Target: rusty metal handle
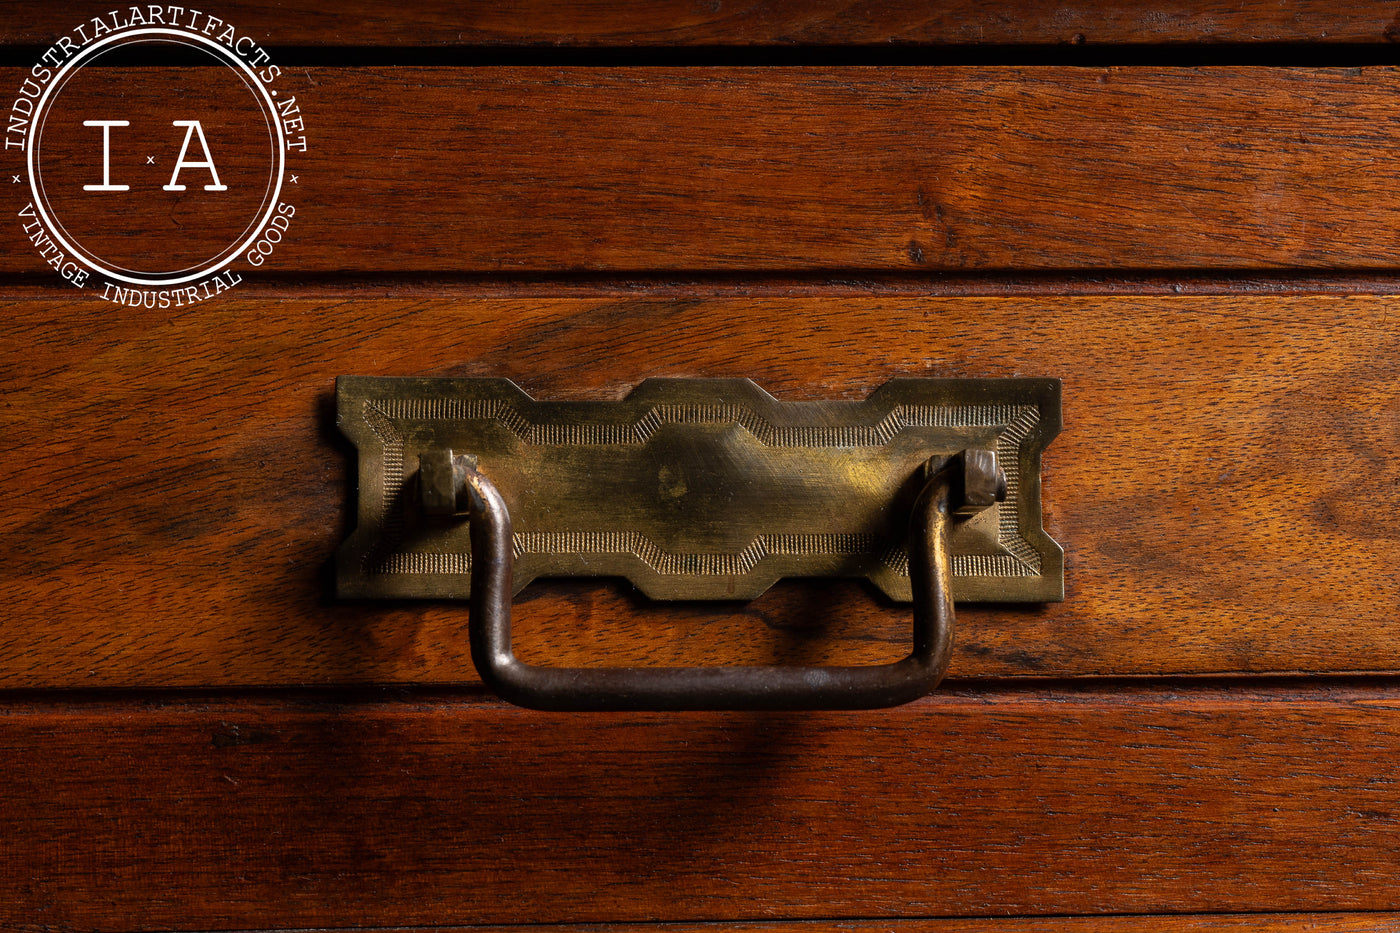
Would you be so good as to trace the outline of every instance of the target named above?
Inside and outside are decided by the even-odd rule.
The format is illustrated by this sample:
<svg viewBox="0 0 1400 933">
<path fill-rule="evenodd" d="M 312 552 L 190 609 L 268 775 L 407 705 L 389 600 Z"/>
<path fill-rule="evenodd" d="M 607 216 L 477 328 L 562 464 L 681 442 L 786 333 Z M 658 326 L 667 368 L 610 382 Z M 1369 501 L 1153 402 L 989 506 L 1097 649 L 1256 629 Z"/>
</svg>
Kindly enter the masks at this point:
<svg viewBox="0 0 1400 933">
<path fill-rule="evenodd" d="M 910 569 L 914 598 L 913 648 L 909 656 L 895 663 L 875 666 L 790 667 L 782 666 L 690 668 L 552 668 L 525 664 L 514 655 L 511 642 L 512 524 L 506 503 L 493 483 L 473 467 L 464 470 L 471 538 L 470 642 L 473 661 L 483 681 L 501 697 L 520 706 L 544 710 L 685 710 L 864 709 L 898 705 L 926 695 L 939 683 L 949 662 L 954 618 L 948 538 L 956 480 L 951 458 L 946 458 L 930 471 L 914 507 L 909 532 Z"/>
</svg>

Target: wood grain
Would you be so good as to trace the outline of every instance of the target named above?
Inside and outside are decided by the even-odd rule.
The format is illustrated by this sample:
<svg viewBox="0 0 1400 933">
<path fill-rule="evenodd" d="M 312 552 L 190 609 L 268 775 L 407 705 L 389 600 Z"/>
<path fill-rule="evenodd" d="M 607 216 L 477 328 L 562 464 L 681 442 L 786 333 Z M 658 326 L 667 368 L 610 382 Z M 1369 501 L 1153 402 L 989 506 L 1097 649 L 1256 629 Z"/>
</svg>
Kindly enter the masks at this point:
<svg viewBox="0 0 1400 933">
<path fill-rule="evenodd" d="M 1396 910 L 1398 788 L 1392 756 L 1400 735 L 1400 695 L 1390 689 L 1314 691 L 1073 692 L 942 695 L 901 709 L 860 714 L 620 716 L 543 715 L 470 700 L 339 701 L 314 697 L 117 704 L 22 704 L 0 708 L 0 837 L 0 920 L 11 929 L 133 930 L 320 927 L 354 917 L 359 925 L 801 918 L 1186 912 Z M 1212 929 L 1200 921 L 1174 929 Z"/>
<path fill-rule="evenodd" d="M 925 919 L 782 921 L 711 921 L 683 923 L 626 923 L 547 925 L 526 924 L 451 926 L 316 928 L 315 933 L 510 933 L 679 933 L 686 930 L 701 933 L 814 933 L 819 930 L 837 933 L 1210 933 L 1245 930 L 1251 933 L 1391 933 L 1400 927 L 1400 914 L 1382 912 L 1343 913 L 1146 915 L 1078 917 L 954 918 Z M 261 933 L 297 933 L 286 929 Z"/>
<path fill-rule="evenodd" d="M 1322 297 L 809 299 L 558 299 L 226 301 L 185 310 L 112 312 L 95 303 L 10 302 L 0 315 L 0 597 L 8 606 L 0 638 L 0 687 L 21 688 L 472 681 L 461 604 L 339 604 L 329 596 L 328 563 L 350 520 L 352 454 L 334 432 L 331 393 L 335 375 L 504 375 L 540 398 L 617 398 L 647 376 L 750 377 L 781 398 L 860 398 L 892 375 L 1062 377 L 1065 430 L 1045 454 L 1045 524 L 1067 551 L 1067 600 L 1051 606 L 961 607 L 952 677 L 1398 671 L 1400 658 L 1393 627 L 1400 558 L 1400 475 L 1396 467 L 1395 297 Z M 787 582 L 753 603 L 653 605 L 604 580 L 531 585 L 516 604 L 518 651 L 529 660 L 564 664 L 877 663 L 906 650 L 908 615 L 852 582 Z"/>
<path fill-rule="evenodd" d="M 230 1 L 218 5 L 217 14 L 243 31 L 275 46 L 346 47 L 488 47 L 783 46 L 1131 44 L 1166 43 L 1375 43 L 1395 41 L 1397 31 L 1394 6 L 1362 0 L 1254 0 L 1215 2 L 1105 0 L 1089 5 L 1053 0 L 1030 0 L 1014 4 L 984 0 L 946 0 L 937 4 L 912 4 L 898 0 L 788 0 L 779 4 L 742 0 L 715 5 L 672 0 L 595 3 L 568 0 L 392 5 L 374 0 L 303 3 Z M 123 5 L 91 0 L 56 5 L 36 0 L 7 3 L 0 29 L 0 45 L 44 45 L 92 16 L 101 16 Z"/>
<path fill-rule="evenodd" d="M 674 69 L 504 68 L 303 68 L 282 78 L 306 115 L 309 146 L 283 196 L 298 212 L 269 272 L 449 274 L 727 272 L 905 272 L 1097 270 L 1393 269 L 1400 216 L 1390 184 L 1400 137 L 1391 115 L 1400 77 L 1396 69 L 756 68 Z M 0 236 L 0 273 L 51 276 L 14 222 Z M 120 85 L 108 85 L 84 105 L 103 113 L 122 108 Z M 93 194 L 91 219 L 74 208 L 73 226 L 109 224 L 101 196 Z M 20 72 L 0 70 L 0 86 L 19 86 Z"/>
<path fill-rule="evenodd" d="M 380 4 L 338 3 L 228 2 L 216 12 L 267 43 L 306 111 L 312 151 L 298 167 L 297 221 L 274 266 L 229 299 L 178 310 L 118 309 L 63 293 L 12 222 L 0 240 L 0 676 L 0 824 L 0 926 L 8 930 L 459 929 L 707 929 L 1031 933 L 1396 930 L 1398 689 L 1388 678 L 1069 683 L 1046 678 L 1400 672 L 1394 626 L 1400 547 L 1395 315 L 1400 297 L 1269 296 L 1278 289 L 1396 291 L 1395 69 L 992 67 L 1011 48 L 1047 48 L 1064 63 L 1095 47 L 1152 45 L 1156 63 L 1272 57 L 1353 63 L 1296 43 L 1375 44 L 1354 53 L 1380 61 L 1400 19 L 1380 3 L 1063 3 L 750 2 Z M 461 605 L 337 603 L 326 571 L 354 498 L 349 450 L 333 431 L 330 389 L 339 374 L 507 375 L 541 398 L 610 398 L 649 376 L 750 376 L 783 398 L 860 397 L 891 375 L 1060 375 L 1068 429 L 1046 456 L 1046 525 L 1068 548 L 1068 601 L 1045 607 L 962 607 L 951 690 L 892 712 L 810 715 L 553 716 L 507 708 L 472 684 Z M 534 585 L 518 604 L 520 653 L 561 663 L 872 663 L 902 652 L 908 617 L 852 583 L 787 583 L 753 605 L 651 606 L 613 583 Z M 55 35 L 110 4 L 20 2 L 0 11 L 1 85 L 11 87 Z M 689 62 L 809 62 L 817 68 L 622 68 L 689 47 Z M 356 690 L 168 693 L 121 688 L 357 684 Z M 900 62 L 975 61 L 979 67 L 834 67 L 893 52 Z M 115 83 L 79 104 L 114 113 L 125 91 Z M 1222 294 L 1146 298 L 1144 289 Z M 128 236 L 133 255 L 161 248 Z"/>
<path fill-rule="evenodd" d="M 1200 933 L 1243 930 L 1261 933 L 1391 933 L 1400 926 L 1400 914 L 1355 912 L 1343 913 L 1141 916 L 976 918 L 866 921 L 829 920 L 813 921 L 784 921 L 616 924 L 526 925 L 451 927 L 375 928 L 372 933 L 445 933 L 468 930 L 474 933 L 675 933 L 682 930 L 709 933 L 809 933 L 816 930 L 829 930 L 838 933 Z M 371 933 L 366 927 L 339 930 L 319 929 L 314 933 Z M 292 931 L 267 931 L 267 933 L 288 933 Z"/>
</svg>

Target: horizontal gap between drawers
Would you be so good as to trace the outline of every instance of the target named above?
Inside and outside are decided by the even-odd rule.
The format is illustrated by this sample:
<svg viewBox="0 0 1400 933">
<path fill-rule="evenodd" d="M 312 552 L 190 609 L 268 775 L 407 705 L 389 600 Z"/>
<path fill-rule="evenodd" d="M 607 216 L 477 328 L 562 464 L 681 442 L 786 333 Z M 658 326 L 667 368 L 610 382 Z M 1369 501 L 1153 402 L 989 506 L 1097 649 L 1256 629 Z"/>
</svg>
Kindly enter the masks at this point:
<svg viewBox="0 0 1400 933">
<path fill-rule="evenodd" d="M 919 704 L 951 699 L 993 702 L 1056 697 L 1068 700 L 1118 700 L 1147 703 L 1198 700 L 1251 702 L 1288 701 L 1304 696 L 1320 700 L 1344 702 L 1353 697 L 1380 700 L 1391 698 L 1400 704 L 1400 671 L 1374 674 L 1155 675 L 1065 678 L 1039 677 L 948 680 Z M 7 707 L 118 706 L 128 708 L 237 703 L 261 703 L 321 706 L 404 704 L 413 705 L 477 706 L 483 703 L 509 706 L 480 684 L 456 685 L 366 685 L 362 686 L 133 689 L 34 689 L 0 690 L 0 713 Z"/>
<path fill-rule="evenodd" d="M 1390 911 L 1303 911 L 1269 910 L 1223 912 L 1063 914 L 1020 914 L 1009 916 L 882 916 L 752 920 L 712 919 L 689 922 L 650 921 L 618 923 L 508 923 L 390 926 L 283 927 L 230 930 L 202 930 L 197 933 L 450 933 L 480 931 L 518 931 L 524 933 L 666 933 L 673 931 L 736 931 L 740 933 L 791 933 L 828 929 L 830 924 L 841 924 L 840 929 L 849 933 L 904 931 L 913 933 L 1002 933 L 1017 930 L 1020 923 L 1033 923 L 1039 931 L 1062 929 L 1069 933 L 1128 933 L 1187 933 L 1195 929 L 1216 931 L 1216 923 L 1229 924 L 1228 929 L 1246 930 L 1245 922 L 1269 923 L 1268 930 L 1363 930 L 1349 923 L 1393 921 L 1400 916 Z"/>
<path fill-rule="evenodd" d="M 957 66 L 1182 67 L 1235 66 L 1308 68 L 1390 66 L 1397 62 L 1396 46 L 1384 43 L 1343 43 L 1320 45 L 1299 43 L 1141 44 L 1101 45 L 1068 43 L 1028 45 L 924 45 L 893 43 L 849 46 L 806 45 L 595 47 L 431 45 L 427 46 L 290 46 L 270 50 L 281 67 L 461 66 L 544 67 L 837 67 L 951 65 Z M 0 67 L 30 67 L 46 51 L 41 45 L 0 46 Z M 178 54 L 147 56 L 144 63 L 155 66 L 187 64 Z"/>
<path fill-rule="evenodd" d="M 818 273 L 652 272 L 547 273 L 507 276 L 479 274 L 407 272 L 360 275 L 336 273 L 245 274 L 239 289 L 240 297 L 316 299 L 322 297 L 394 298 L 399 297 L 552 297 L 556 298 L 630 296 L 675 297 L 840 297 L 883 296 L 980 297 L 1059 295 L 1067 296 L 1400 295 L 1400 270 L 1364 270 L 1329 273 L 1235 270 L 1123 270 L 1072 272 L 986 272 L 978 274 L 866 273 L 859 270 L 836 270 Z M 0 300 L 61 300 L 76 297 L 72 288 L 37 274 L 0 276 Z"/>
</svg>

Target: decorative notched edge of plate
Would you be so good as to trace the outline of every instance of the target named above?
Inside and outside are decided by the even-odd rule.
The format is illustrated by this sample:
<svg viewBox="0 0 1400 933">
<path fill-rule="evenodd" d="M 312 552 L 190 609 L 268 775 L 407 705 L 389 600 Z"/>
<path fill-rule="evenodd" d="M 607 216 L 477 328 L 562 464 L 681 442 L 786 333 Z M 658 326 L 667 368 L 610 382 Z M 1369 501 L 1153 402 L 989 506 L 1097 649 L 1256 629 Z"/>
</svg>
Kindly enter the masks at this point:
<svg viewBox="0 0 1400 933">
<path fill-rule="evenodd" d="M 988 429 L 1007 477 L 1008 500 L 999 507 L 997 540 L 1002 555 L 953 555 L 953 595 L 960 601 L 1050 602 L 1063 599 L 1063 550 L 1040 526 L 1041 452 L 1061 429 L 1060 382 L 1056 379 L 891 379 L 860 401 L 790 402 L 779 400 L 748 379 L 647 379 L 619 402 L 555 402 L 534 400 L 510 380 L 491 378 L 409 378 L 341 376 L 337 381 L 337 425 L 359 451 L 357 526 L 337 554 L 337 592 L 343 598 L 467 598 L 471 557 L 465 553 L 423 553 L 398 549 L 403 511 L 400 503 L 413 479 L 405 476 L 405 423 L 460 420 L 496 422 L 530 445 L 642 445 L 664 424 L 738 424 L 766 447 L 861 447 L 886 445 L 906 428 Z M 785 576 L 812 575 L 813 556 L 871 552 L 874 540 L 854 534 L 758 535 L 746 548 L 728 554 L 678 554 L 665 551 L 640 532 L 619 531 L 586 533 L 515 533 L 516 591 L 539 576 L 599 575 L 584 558 L 571 565 L 565 553 L 610 557 L 614 569 L 603 575 L 626 577 L 652 598 L 749 599 Z M 864 576 L 895 601 L 909 601 L 906 551 L 888 547 L 878 555 L 878 567 Z M 860 417 L 835 426 L 819 416 L 822 405 L 837 405 Z M 548 415 L 562 408 L 588 411 L 588 423 L 556 424 Z M 728 583 L 696 596 L 693 580 L 708 576 Z M 693 582 L 679 595 L 674 581 L 683 575 Z"/>
</svg>

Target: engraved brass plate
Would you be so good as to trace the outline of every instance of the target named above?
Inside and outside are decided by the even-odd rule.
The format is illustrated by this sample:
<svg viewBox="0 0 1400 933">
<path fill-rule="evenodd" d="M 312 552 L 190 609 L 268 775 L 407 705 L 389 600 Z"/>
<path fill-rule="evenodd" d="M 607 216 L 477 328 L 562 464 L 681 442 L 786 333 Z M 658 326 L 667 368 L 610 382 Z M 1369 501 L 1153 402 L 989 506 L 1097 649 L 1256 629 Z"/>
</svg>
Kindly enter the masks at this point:
<svg viewBox="0 0 1400 933">
<path fill-rule="evenodd" d="M 1052 379 L 893 379 L 862 401 L 780 402 L 748 380 L 648 380 L 617 402 L 536 402 L 508 380 L 341 377 L 337 383 L 338 425 L 359 450 L 359 523 L 337 557 L 341 596 L 466 598 L 470 591 L 468 523 L 425 511 L 417 477 L 421 455 L 449 451 L 472 456 L 501 491 L 514 520 L 515 589 L 540 576 L 623 576 L 655 599 L 750 599 L 786 575 L 864 577 L 896 601 L 911 599 L 905 539 L 924 464 L 931 458 L 977 447 L 994 449 L 1007 478 L 1006 500 L 955 524 L 950 537 L 954 596 L 961 600 L 1041 602 L 1063 599 L 1063 552 L 1040 525 L 1040 452 L 1060 429 L 1060 385 Z"/>
</svg>

